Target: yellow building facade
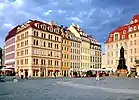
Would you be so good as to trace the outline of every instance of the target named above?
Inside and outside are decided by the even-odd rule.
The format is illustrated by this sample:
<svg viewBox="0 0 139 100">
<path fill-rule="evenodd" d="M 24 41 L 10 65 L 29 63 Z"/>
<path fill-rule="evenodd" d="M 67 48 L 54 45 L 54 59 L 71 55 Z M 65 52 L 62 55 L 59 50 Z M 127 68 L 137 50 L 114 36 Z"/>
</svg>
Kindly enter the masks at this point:
<svg viewBox="0 0 139 100">
<path fill-rule="evenodd" d="M 25 23 L 18 28 L 16 36 L 16 62 L 17 70 L 20 76 L 21 71 L 22 72 L 28 71 L 28 76 L 34 76 L 41 77 L 39 76 L 46 77 L 52 77 L 54 72 L 55 72 L 57 76 L 60 76 L 61 74 L 61 44 L 62 38 L 60 34 L 60 29 L 59 27 L 54 25 L 50 25 L 46 23 L 43 23 L 39 21 L 34 20 L 30 20 L 30 21 Z"/>
<path fill-rule="evenodd" d="M 83 70 L 89 70 L 90 68 L 90 53 L 91 55 L 90 50 L 91 50 L 90 45 L 90 39 L 89 39 L 87 34 L 82 31 L 79 25 L 75 26 L 73 23 L 68 29 L 73 33 L 74 33 L 75 36 L 81 39 L 81 54 L 80 58 L 81 64 L 80 70 L 82 71 Z"/>
<path fill-rule="evenodd" d="M 61 69 L 62 73 L 62 76 L 67 77 L 70 75 L 70 40 L 68 36 L 68 32 L 69 33 L 66 29 L 66 31 L 62 31 L 62 35 L 61 33 L 62 37 L 62 65 Z"/>
</svg>

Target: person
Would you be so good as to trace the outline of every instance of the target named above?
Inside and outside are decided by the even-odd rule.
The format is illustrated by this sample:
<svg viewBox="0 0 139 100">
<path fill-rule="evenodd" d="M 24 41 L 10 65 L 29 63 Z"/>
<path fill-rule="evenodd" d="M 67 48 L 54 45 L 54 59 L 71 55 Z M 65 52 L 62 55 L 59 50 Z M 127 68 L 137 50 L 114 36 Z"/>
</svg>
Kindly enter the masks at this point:
<svg viewBox="0 0 139 100">
<path fill-rule="evenodd" d="M 21 79 L 23 79 L 24 78 L 24 74 L 22 70 L 21 75 Z"/>
<path fill-rule="evenodd" d="M 119 74 L 120 74 L 118 70 L 117 75 L 119 78 Z"/>
<path fill-rule="evenodd" d="M 28 73 L 29 72 L 25 71 L 25 78 L 27 81 L 28 77 Z"/>
<path fill-rule="evenodd" d="M 99 76 L 100 78 L 100 73 L 98 71 L 96 75 L 96 80 L 99 81 L 100 80 Z"/>
<path fill-rule="evenodd" d="M 136 71 L 135 74 L 135 78 L 138 78 L 137 73 Z"/>
<path fill-rule="evenodd" d="M 56 80 L 56 72 L 53 73 L 53 74 Z"/>
</svg>

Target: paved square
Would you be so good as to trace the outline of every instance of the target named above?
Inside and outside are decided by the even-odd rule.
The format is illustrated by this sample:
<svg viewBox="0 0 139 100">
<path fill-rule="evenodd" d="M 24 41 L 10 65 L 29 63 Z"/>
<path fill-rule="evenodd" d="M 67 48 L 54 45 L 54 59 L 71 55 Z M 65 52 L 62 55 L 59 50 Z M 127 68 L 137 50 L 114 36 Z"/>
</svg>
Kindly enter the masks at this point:
<svg viewBox="0 0 139 100">
<path fill-rule="evenodd" d="M 60 78 L 56 79 L 44 79 L 28 80 L 20 81 L 16 83 L 10 81 L 2 83 L 0 83 L 0 100 L 139 100 L 139 89 L 138 85 L 139 81 L 138 79 L 118 78 L 103 78 L 99 81 L 96 81 L 95 78 L 74 78 L 76 79 L 70 78 Z"/>
</svg>

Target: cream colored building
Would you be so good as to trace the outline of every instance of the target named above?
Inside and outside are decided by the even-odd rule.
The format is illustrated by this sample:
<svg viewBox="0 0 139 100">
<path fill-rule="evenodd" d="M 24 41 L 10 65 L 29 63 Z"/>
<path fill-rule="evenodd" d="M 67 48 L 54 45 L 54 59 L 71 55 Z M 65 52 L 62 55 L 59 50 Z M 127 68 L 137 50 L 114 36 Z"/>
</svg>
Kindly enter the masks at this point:
<svg viewBox="0 0 139 100">
<path fill-rule="evenodd" d="M 129 22 L 129 24 L 122 26 L 118 28 L 109 34 L 109 36 L 106 42 L 106 59 L 108 60 L 107 63 L 107 67 L 110 67 L 116 70 L 117 67 L 120 54 L 120 50 L 121 46 L 123 46 L 125 50 L 125 54 L 126 64 L 128 68 L 128 70 L 135 70 L 136 68 L 136 72 L 138 72 L 139 74 L 139 33 L 138 35 L 139 31 L 139 16 L 138 14 L 134 16 Z"/>
<path fill-rule="evenodd" d="M 79 74 L 81 69 L 81 39 L 77 37 L 72 33 L 70 33 L 69 36 L 71 42 L 70 43 L 70 71 L 72 76 L 74 72 L 78 72 L 76 73 Z"/>
<path fill-rule="evenodd" d="M 104 54 L 102 54 L 102 68 L 106 68 L 106 62 L 107 64 L 106 60 L 107 62 L 106 58 L 106 55 Z"/>
<path fill-rule="evenodd" d="M 17 72 L 19 72 L 19 76 L 21 72 L 25 72 L 26 71 L 28 72 L 28 76 L 36 76 L 49 77 L 53 76 L 53 73 L 56 72 L 56 75 L 59 76 L 61 75 L 61 44 L 62 38 L 60 34 L 60 28 L 56 25 L 52 23 L 50 24 L 35 20 L 29 20 L 29 21 L 25 23 L 19 27 L 18 28 L 16 36 L 16 64 Z"/>
<path fill-rule="evenodd" d="M 136 68 L 136 72 L 138 72 L 139 74 L 139 61 L 138 63 L 139 59 L 139 15 L 135 15 L 130 21 L 129 23 L 128 32 L 128 59 L 129 57 L 128 62 L 128 66 L 131 66 L 129 67 L 134 68 L 135 67 Z"/>
<path fill-rule="evenodd" d="M 119 27 L 110 33 L 105 45 L 106 47 L 106 57 L 107 61 L 106 66 L 107 64 L 106 68 L 112 68 L 114 72 L 115 71 L 116 71 L 119 61 L 120 53 L 121 46 L 123 46 L 125 51 L 124 54 L 125 52 L 124 56 L 125 54 L 126 65 L 128 65 L 128 54 L 127 56 L 128 52 L 127 54 L 128 46 L 128 25 L 124 25 L 124 26 Z"/>
<path fill-rule="evenodd" d="M 90 68 L 93 69 L 101 69 L 102 67 L 102 51 L 100 43 L 94 38 L 91 36 L 89 36 L 90 42 Z"/>
<path fill-rule="evenodd" d="M 84 32 L 82 30 L 79 25 L 75 26 L 75 24 L 72 24 L 68 29 L 73 33 L 74 33 L 75 36 L 81 39 L 81 60 L 80 58 L 81 62 L 81 69 L 82 71 L 89 70 L 91 68 L 101 68 L 101 62 L 102 64 L 101 59 L 102 55 L 101 52 L 102 54 L 101 46 L 100 44 L 95 42 L 95 44 L 93 38 L 89 38 L 91 37 Z"/>
</svg>

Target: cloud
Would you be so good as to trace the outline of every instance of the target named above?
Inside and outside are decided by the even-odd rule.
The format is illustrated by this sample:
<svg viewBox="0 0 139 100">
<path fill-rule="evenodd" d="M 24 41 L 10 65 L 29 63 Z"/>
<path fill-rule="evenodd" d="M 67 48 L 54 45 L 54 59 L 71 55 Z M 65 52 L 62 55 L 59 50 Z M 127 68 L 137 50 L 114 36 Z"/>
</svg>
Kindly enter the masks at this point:
<svg viewBox="0 0 139 100">
<path fill-rule="evenodd" d="M 77 17 L 69 17 L 65 19 L 70 20 L 77 22 L 82 22 L 82 20 Z"/>
<path fill-rule="evenodd" d="M 48 10 L 47 12 L 44 12 L 45 17 L 46 16 L 50 15 L 51 12 L 52 14 L 52 10 Z"/>
<path fill-rule="evenodd" d="M 3 26 L 5 28 L 12 29 L 14 26 L 10 23 L 4 23 Z"/>
<path fill-rule="evenodd" d="M 3 33 L 0 37 L 2 40 L 6 35 L 10 29 L 10 27 L 15 26 L 19 24 L 21 24 L 25 22 L 29 19 L 34 19 L 46 21 L 50 21 L 53 20 L 59 23 L 60 25 L 63 24 L 64 26 L 68 26 L 73 22 L 80 25 L 86 33 L 91 34 L 99 41 L 103 44 L 106 40 L 108 35 L 111 31 L 119 26 L 123 25 L 128 23 L 131 18 L 136 14 L 139 13 L 138 8 L 139 10 L 139 0 L 126 0 L 126 2 L 123 0 L 115 0 L 117 1 L 111 0 L 104 0 L 106 1 L 100 0 L 0 0 L 0 33 Z"/>
</svg>

